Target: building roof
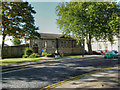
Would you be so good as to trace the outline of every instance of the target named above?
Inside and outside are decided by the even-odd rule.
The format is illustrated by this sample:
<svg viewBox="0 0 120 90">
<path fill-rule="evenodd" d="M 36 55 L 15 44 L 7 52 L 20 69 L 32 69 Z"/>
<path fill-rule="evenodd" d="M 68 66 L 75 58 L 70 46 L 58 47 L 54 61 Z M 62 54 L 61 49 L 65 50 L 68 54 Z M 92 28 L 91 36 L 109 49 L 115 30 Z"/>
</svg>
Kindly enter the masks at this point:
<svg viewBox="0 0 120 90">
<path fill-rule="evenodd" d="M 41 38 L 45 38 L 54 39 L 59 38 L 57 39 L 62 38 L 67 38 L 63 36 L 65 35 L 60 34 L 56 34 L 44 33 L 40 33 Z M 68 39 L 73 39 L 71 35 Z"/>
<path fill-rule="evenodd" d="M 58 38 L 62 35 L 60 34 L 54 34 L 44 33 L 40 33 L 41 38 L 54 38 L 52 39 Z"/>
</svg>

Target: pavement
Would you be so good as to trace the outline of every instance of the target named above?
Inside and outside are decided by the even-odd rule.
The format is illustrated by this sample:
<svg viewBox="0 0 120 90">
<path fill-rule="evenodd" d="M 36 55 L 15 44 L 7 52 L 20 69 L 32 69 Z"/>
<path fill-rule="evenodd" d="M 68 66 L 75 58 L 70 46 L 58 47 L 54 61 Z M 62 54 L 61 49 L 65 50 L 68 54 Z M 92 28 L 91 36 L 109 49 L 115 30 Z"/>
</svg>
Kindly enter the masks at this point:
<svg viewBox="0 0 120 90">
<path fill-rule="evenodd" d="M 112 69 L 105 71 L 90 75 L 76 80 L 71 81 L 67 83 L 61 85 L 54 88 L 53 90 L 55 89 L 62 88 L 117 88 L 115 89 L 119 88 L 118 89 L 120 88 L 119 76 L 118 78 L 119 75 L 118 74 L 119 68 L 116 68 Z"/>
<path fill-rule="evenodd" d="M 59 88 L 65 88 L 63 89 L 68 88 L 72 88 L 70 89 L 77 88 L 75 89 L 79 88 L 77 89 L 82 88 L 87 88 L 85 89 L 94 88 L 92 89 L 97 88 L 101 88 L 106 89 L 104 88 L 108 89 L 113 88 L 116 90 L 118 90 L 116 89 L 120 90 L 120 72 L 119 72 L 120 70 L 119 65 L 117 68 L 111 69 L 104 71 L 89 75 L 90 76 L 86 76 L 82 78 L 76 79 L 71 81 L 55 87 L 53 90 L 55 90 Z M 118 59 L 119 61 L 120 59 L 120 54 Z"/>
</svg>

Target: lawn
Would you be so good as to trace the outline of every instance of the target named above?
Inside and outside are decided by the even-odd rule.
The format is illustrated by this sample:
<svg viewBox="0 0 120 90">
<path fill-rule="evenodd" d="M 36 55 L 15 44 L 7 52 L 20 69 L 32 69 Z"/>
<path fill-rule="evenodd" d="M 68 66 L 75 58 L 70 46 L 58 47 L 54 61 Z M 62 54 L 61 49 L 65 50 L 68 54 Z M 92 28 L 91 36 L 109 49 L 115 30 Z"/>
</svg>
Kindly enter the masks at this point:
<svg viewBox="0 0 120 90">
<path fill-rule="evenodd" d="M 73 55 L 71 56 L 65 56 L 62 58 L 73 58 L 78 57 L 82 57 L 82 55 Z M 91 56 L 99 56 L 97 55 L 84 55 L 84 57 Z"/>
<path fill-rule="evenodd" d="M 4 65 L 13 64 L 26 62 L 39 61 L 44 60 L 46 59 L 36 58 L 11 58 L 7 59 L 0 59 L 0 65 Z"/>
<path fill-rule="evenodd" d="M 0 59 L 0 65 L 9 65 L 9 64 L 24 63 L 24 62 L 41 61 L 41 60 L 46 60 L 47 58 L 8 58 L 8 59 Z M 82 57 L 82 55 L 72 55 L 72 56 L 65 56 L 61 58 L 62 59 L 62 58 L 75 58 L 75 57 Z M 87 56 L 97 56 L 97 55 L 84 55 L 86 58 Z M 47 57 L 52 59 L 54 59 L 54 57 Z M 60 59 L 60 58 L 59 59 Z"/>
</svg>

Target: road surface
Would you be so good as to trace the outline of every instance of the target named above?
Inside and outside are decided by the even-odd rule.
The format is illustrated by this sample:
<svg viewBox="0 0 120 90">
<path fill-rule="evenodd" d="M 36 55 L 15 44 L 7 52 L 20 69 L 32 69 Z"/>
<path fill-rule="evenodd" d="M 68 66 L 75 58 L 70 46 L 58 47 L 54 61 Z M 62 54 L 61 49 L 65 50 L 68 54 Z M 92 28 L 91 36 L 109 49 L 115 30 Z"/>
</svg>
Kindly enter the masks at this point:
<svg viewBox="0 0 120 90">
<path fill-rule="evenodd" d="M 5 72 L 2 73 L 2 88 L 42 88 L 55 83 L 68 79 L 75 76 L 84 74 L 90 72 L 102 69 L 102 68 L 113 67 L 118 65 L 118 59 L 107 59 L 96 57 L 91 58 L 93 59 L 81 60 L 67 62 L 57 63 L 50 65 L 41 66 L 37 65 L 33 67 L 24 69 L 17 70 Z"/>
</svg>

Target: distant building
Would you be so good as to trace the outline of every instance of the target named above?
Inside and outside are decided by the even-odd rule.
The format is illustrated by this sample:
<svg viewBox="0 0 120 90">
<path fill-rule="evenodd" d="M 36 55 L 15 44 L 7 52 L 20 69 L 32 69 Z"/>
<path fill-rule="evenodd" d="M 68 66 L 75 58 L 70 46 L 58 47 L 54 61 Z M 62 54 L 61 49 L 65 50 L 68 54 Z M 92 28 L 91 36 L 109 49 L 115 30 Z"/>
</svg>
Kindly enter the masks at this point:
<svg viewBox="0 0 120 90">
<path fill-rule="evenodd" d="M 77 41 L 71 37 L 69 38 L 62 37 L 61 34 L 54 34 L 40 33 L 41 37 L 41 39 L 32 39 L 30 42 L 30 46 L 33 48 L 34 52 L 41 54 L 42 53 L 42 49 L 47 49 L 45 50 L 49 53 L 53 53 L 51 54 L 55 53 L 55 52 L 57 49 L 59 53 L 64 53 L 64 55 L 78 54 L 82 54 L 83 49 L 81 48 L 81 44 L 80 42 L 77 46 Z"/>
<path fill-rule="evenodd" d="M 114 50 L 120 51 L 120 47 L 119 49 L 120 45 L 120 41 L 119 43 L 120 39 L 118 37 L 114 37 L 114 43 L 112 44 L 108 41 L 105 42 L 104 40 L 99 40 L 98 42 L 95 40 L 92 41 L 92 49 L 93 51 L 102 50 L 111 50 L 109 51 Z M 118 41 L 118 39 L 119 39 L 119 40 Z M 86 46 L 86 48 L 87 48 L 87 47 Z"/>
</svg>

